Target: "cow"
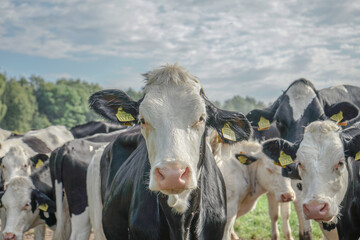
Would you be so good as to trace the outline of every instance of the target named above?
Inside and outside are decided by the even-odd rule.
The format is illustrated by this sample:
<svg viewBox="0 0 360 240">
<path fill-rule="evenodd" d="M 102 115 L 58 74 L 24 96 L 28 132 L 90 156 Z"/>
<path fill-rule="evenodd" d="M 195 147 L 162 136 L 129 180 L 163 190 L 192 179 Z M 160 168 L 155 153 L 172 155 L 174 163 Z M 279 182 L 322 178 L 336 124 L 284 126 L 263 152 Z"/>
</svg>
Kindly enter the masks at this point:
<svg viewBox="0 0 360 240">
<path fill-rule="evenodd" d="M 94 135 L 94 134 L 103 133 L 108 133 L 124 129 L 125 127 L 105 122 L 99 121 L 91 121 L 84 124 L 80 124 L 75 126 L 70 129 L 70 131 L 74 137 L 75 138 L 83 138 Z"/>
<path fill-rule="evenodd" d="M 95 179 L 101 179 L 100 188 L 93 190 L 101 193 L 101 202 L 95 202 L 95 210 L 103 207 L 102 221 L 104 233 L 107 239 L 222 239 L 226 220 L 226 195 L 224 181 L 205 139 L 208 127 L 216 128 L 224 142 L 231 143 L 248 139 L 252 128 L 243 114 L 219 109 L 207 99 L 198 79 L 177 64 L 170 64 L 144 74 L 146 82 L 143 99 L 135 102 L 121 90 L 103 90 L 92 95 L 89 100 L 90 106 L 97 113 L 111 121 L 124 124 L 140 124 L 141 126 L 120 134 L 117 139 L 106 147 L 98 165 Z"/>
<path fill-rule="evenodd" d="M 282 139 L 277 139 L 269 140 L 263 143 L 264 152 L 276 162 L 281 165 L 282 159 L 294 160 L 298 167 L 299 174 L 302 179 L 302 189 L 304 196 L 302 204 L 304 213 L 308 219 L 313 219 L 321 224 L 326 231 L 337 230 L 339 239 L 358 239 L 360 236 L 360 227 L 356 220 L 360 218 L 360 198 L 360 177 L 359 173 L 360 167 L 360 147 L 360 124 L 357 124 L 347 129 L 343 130 L 334 122 L 328 120 L 313 122 L 307 126 L 302 140 L 294 144 Z"/>
<path fill-rule="evenodd" d="M 271 235 L 272 239 L 280 239 L 279 232 L 276 223 L 279 213 L 279 202 L 288 204 L 282 205 L 284 239 L 292 239 L 290 226 L 288 221 L 290 213 L 290 206 L 287 202 L 295 200 L 295 194 L 291 186 L 291 179 L 285 178 L 281 175 L 281 167 L 277 166 L 262 153 L 262 145 L 256 140 L 243 141 L 239 143 L 231 145 L 225 144 L 218 140 L 218 135 L 214 130 L 209 140 L 217 164 L 223 174 L 226 186 L 227 200 L 227 223 L 223 240 L 232 239 L 239 239 L 233 228 L 236 219 L 244 215 L 255 208 L 257 201 L 261 195 L 267 193 L 272 231 Z M 241 152 L 235 159 L 234 154 Z"/>
<path fill-rule="evenodd" d="M 301 139 L 305 127 L 310 123 L 317 120 L 322 120 L 330 118 L 342 125 L 346 126 L 348 120 L 353 119 L 358 115 L 353 111 L 343 111 L 344 109 L 360 107 L 360 88 L 356 86 L 346 85 L 342 85 L 335 87 L 326 88 L 318 91 L 311 82 L 305 79 L 298 79 L 292 83 L 272 105 L 264 109 L 255 109 L 249 112 L 246 116 L 253 126 L 257 127 L 260 130 L 266 130 L 271 122 L 275 122 L 281 138 L 285 139 L 293 143 Z"/>
<path fill-rule="evenodd" d="M 1 142 L 5 140 L 9 137 L 10 137 L 12 133 L 10 132 L 12 131 L 3 130 L 5 129 L 0 129 L 0 142 Z"/>
<path fill-rule="evenodd" d="M 96 151 L 99 149 L 103 150 L 108 143 L 109 142 L 93 142 L 82 139 L 75 139 L 66 143 L 62 146 L 51 153 L 50 160 L 51 177 L 53 182 L 56 199 L 56 215 L 58 222 L 54 235 L 55 239 L 85 240 L 89 238 L 91 228 L 90 221 L 87 192 L 86 187 L 87 172 L 88 166 Z M 69 223 L 68 219 L 63 217 L 64 204 L 68 205 L 71 227 L 71 234 L 63 229 L 69 229 L 63 226 Z M 115 138 L 114 134 L 110 133 L 110 137 Z M 104 136 L 99 139 L 104 141 Z M 67 203 L 64 202 L 66 198 Z M 123 131 L 119 131 L 118 134 Z"/>
<path fill-rule="evenodd" d="M 23 233 L 37 226 L 46 224 L 53 229 L 56 223 L 55 211 L 56 209 L 53 193 L 48 162 L 28 176 L 16 176 L 10 179 L 6 191 L 0 193 L 2 205 L 5 210 L 4 212 L 6 217 L 6 225 L 3 225 L 3 240 L 11 240 L 22 239 Z"/>
</svg>

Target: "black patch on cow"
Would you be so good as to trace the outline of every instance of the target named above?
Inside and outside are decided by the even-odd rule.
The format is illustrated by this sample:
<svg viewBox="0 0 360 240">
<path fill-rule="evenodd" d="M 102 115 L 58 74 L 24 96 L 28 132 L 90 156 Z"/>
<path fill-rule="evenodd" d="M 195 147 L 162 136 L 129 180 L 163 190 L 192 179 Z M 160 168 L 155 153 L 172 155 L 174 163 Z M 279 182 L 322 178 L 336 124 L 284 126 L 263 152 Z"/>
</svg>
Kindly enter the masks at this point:
<svg viewBox="0 0 360 240">
<path fill-rule="evenodd" d="M 1 190 L 0 193 L 0 209 L 3 205 L 1 200 L 5 192 L 6 191 Z"/>
<path fill-rule="evenodd" d="M 23 138 L 23 142 L 25 143 L 32 149 L 36 152 L 41 153 L 50 153 L 51 151 L 51 149 L 41 140 L 35 137 L 31 136 L 29 137 Z"/>
<path fill-rule="evenodd" d="M 84 124 L 77 125 L 71 128 L 70 131 L 74 137 L 75 138 L 82 138 L 94 135 L 94 134 L 103 133 L 109 133 L 115 131 L 117 131 L 123 129 L 124 127 L 112 124 L 106 123 L 108 122 L 96 121 L 91 121 Z"/>
<path fill-rule="evenodd" d="M 297 185 L 296 185 L 299 191 L 302 191 L 303 187 L 302 189 L 302 184 L 301 183 L 297 183 Z"/>
<path fill-rule="evenodd" d="M 76 139 L 66 143 L 61 147 L 52 152 L 50 159 L 50 164 L 52 179 L 58 183 L 62 183 L 65 192 L 67 196 L 70 214 L 78 215 L 84 212 L 88 204 L 86 189 L 86 178 L 88 166 L 96 150 L 105 144 L 91 142 L 81 139 Z M 89 151 L 91 147 L 92 151 Z"/>
<path fill-rule="evenodd" d="M 322 222 L 323 229 L 329 231 L 330 231 L 336 228 L 336 224 L 332 223 L 326 223 Z"/>
<path fill-rule="evenodd" d="M 55 213 L 47 213 L 49 217 L 48 218 L 46 217 L 44 212 L 41 209 L 39 215 L 41 219 L 45 221 L 46 225 L 50 227 L 56 225 L 57 221 Z"/>
</svg>

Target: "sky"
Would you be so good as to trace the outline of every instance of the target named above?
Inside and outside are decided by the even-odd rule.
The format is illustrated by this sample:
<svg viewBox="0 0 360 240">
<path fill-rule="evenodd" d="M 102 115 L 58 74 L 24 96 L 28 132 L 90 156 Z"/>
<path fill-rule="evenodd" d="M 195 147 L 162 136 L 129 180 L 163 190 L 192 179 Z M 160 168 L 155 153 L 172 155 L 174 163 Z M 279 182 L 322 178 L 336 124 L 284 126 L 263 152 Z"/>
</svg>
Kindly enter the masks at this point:
<svg viewBox="0 0 360 240">
<path fill-rule="evenodd" d="M 178 63 L 200 79 L 201 83 L 210 99 L 223 101 L 235 95 L 248 96 L 267 102 L 273 101 L 296 79 L 305 78 L 313 82 L 317 89 L 343 84 L 360 85 L 360 1 L 338 0 L 288 0 L 246 0 L 199 1 L 181 0 L 35 0 L 0 0 L 0 71 L 10 77 L 27 77 L 38 75 L 49 81 L 55 81 L 61 77 L 79 79 L 98 84 L 104 88 L 133 89 L 140 90 L 144 84 L 142 74 L 167 63 Z"/>
</svg>

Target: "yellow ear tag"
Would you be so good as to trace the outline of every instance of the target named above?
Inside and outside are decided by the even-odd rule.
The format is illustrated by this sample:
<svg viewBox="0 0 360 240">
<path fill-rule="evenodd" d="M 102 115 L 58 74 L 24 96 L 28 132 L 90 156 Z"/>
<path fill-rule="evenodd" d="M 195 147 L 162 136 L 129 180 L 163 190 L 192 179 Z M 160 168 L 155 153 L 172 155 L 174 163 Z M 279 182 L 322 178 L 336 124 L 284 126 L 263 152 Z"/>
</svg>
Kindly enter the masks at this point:
<svg viewBox="0 0 360 240">
<path fill-rule="evenodd" d="M 243 164 L 245 164 L 248 158 L 244 156 L 238 156 L 238 160 Z"/>
<path fill-rule="evenodd" d="M 222 129 L 222 133 L 224 138 L 228 140 L 235 141 L 236 141 L 236 137 L 234 132 L 230 127 L 228 123 L 225 123 L 223 128 Z"/>
<path fill-rule="evenodd" d="M 261 116 L 259 121 L 258 124 L 259 128 L 258 126 L 258 131 L 267 130 L 270 128 L 270 124 L 269 120 L 268 120 L 265 118 Z"/>
<path fill-rule="evenodd" d="M 38 159 L 38 160 L 35 167 L 38 168 L 39 168 L 44 164 L 42 160 Z"/>
<path fill-rule="evenodd" d="M 340 123 L 343 118 L 343 113 L 341 110 L 340 112 L 331 116 L 330 119 L 336 122 L 336 123 Z"/>
<path fill-rule="evenodd" d="M 119 107 L 116 116 L 120 123 L 121 121 L 122 125 L 123 123 L 128 124 L 130 124 L 128 123 L 135 120 L 135 119 L 131 114 L 127 113 L 124 111 L 123 111 L 122 107 Z"/>
<path fill-rule="evenodd" d="M 290 155 L 288 155 L 282 151 L 281 150 L 280 155 L 279 159 L 278 159 L 281 165 L 282 167 L 283 165 L 283 167 L 292 163 L 293 163 L 293 161 Z"/>
<path fill-rule="evenodd" d="M 46 204 L 41 204 L 39 205 L 39 209 L 45 212 L 48 210 L 48 204 L 44 203 Z"/>
<path fill-rule="evenodd" d="M 354 160 L 356 161 L 360 160 L 360 150 L 356 155 Z"/>
</svg>

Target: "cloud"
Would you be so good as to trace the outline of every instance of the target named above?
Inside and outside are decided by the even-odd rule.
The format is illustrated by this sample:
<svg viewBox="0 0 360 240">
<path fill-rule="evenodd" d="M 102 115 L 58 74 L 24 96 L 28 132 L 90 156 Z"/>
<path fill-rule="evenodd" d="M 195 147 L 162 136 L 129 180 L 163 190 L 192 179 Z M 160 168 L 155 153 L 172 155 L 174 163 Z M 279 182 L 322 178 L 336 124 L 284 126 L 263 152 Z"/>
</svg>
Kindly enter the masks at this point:
<svg viewBox="0 0 360 240">
<path fill-rule="evenodd" d="M 233 0 L 217 1 L 148 1 L 144 0 L 124 1 L 81 0 L 23 1 L 3 0 L 0 9 L 0 49 L 13 52 L 53 59 L 65 59 L 83 62 L 109 56 L 136 60 L 145 59 L 149 70 L 166 62 L 179 62 L 201 79 L 204 86 L 208 87 L 207 93 L 211 98 L 223 100 L 235 94 L 251 95 L 265 101 L 274 99 L 294 80 L 303 77 L 313 81 L 317 87 L 325 87 L 335 82 L 347 82 L 356 84 L 360 71 L 360 4 L 355 1 L 287 1 L 237 1 Z M 142 72 L 134 72 L 139 69 L 130 65 L 119 70 L 119 74 L 123 75 L 123 81 L 115 86 L 128 86 L 132 83 L 139 87 L 141 81 L 132 79 L 138 79 Z M 107 81 L 106 86 L 113 84 Z"/>
</svg>

